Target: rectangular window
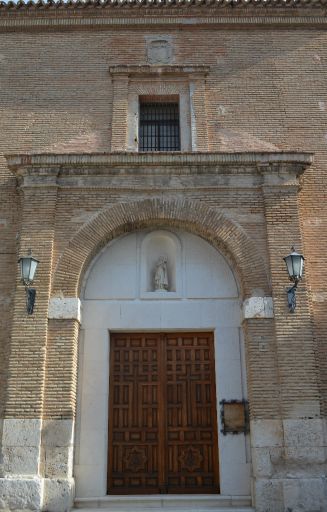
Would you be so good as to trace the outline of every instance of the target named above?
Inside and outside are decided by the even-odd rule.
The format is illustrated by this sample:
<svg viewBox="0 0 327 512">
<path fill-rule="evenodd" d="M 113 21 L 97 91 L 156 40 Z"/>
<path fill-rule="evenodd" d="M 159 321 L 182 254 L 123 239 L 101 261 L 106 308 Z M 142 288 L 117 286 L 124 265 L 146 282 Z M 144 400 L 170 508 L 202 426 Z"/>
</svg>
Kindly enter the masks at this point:
<svg viewBox="0 0 327 512">
<path fill-rule="evenodd" d="M 179 111 L 179 104 L 176 102 L 140 102 L 140 109 L 139 144 L 139 151 L 180 151 L 180 134 Z"/>
</svg>

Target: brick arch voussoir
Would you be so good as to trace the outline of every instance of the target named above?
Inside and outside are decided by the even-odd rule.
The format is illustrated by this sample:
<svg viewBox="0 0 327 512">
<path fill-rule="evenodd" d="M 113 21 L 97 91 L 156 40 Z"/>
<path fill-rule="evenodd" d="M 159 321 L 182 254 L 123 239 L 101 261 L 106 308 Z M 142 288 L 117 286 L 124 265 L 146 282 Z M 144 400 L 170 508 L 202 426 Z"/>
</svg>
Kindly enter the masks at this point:
<svg viewBox="0 0 327 512">
<path fill-rule="evenodd" d="M 223 253 L 229 262 L 238 278 L 243 298 L 251 296 L 254 290 L 260 288 L 267 294 L 270 290 L 267 270 L 262 258 L 258 253 L 254 242 L 240 225 L 222 213 L 197 201 L 185 199 L 172 199 L 152 198 L 139 201 L 122 203 L 103 209 L 87 223 L 73 236 L 58 262 L 53 281 L 53 295 L 61 294 L 72 297 L 78 297 L 82 280 L 85 272 L 89 265 L 100 249 L 113 239 L 123 234 L 151 226 L 166 227 L 174 227 L 187 230 L 203 238 Z"/>
</svg>

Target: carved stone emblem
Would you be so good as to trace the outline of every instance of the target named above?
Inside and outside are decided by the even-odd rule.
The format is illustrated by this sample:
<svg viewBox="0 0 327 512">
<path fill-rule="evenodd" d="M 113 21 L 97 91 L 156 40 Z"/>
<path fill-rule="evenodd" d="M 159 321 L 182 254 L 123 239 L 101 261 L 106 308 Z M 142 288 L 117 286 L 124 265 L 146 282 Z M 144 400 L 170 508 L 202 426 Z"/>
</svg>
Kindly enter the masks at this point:
<svg viewBox="0 0 327 512">
<path fill-rule="evenodd" d="M 148 41 L 147 48 L 147 62 L 151 64 L 169 64 L 172 60 L 172 48 L 171 43 L 167 40 L 161 39 L 156 40 Z"/>
<path fill-rule="evenodd" d="M 198 449 L 193 447 L 188 447 L 187 449 L 183 450 L 182 454 L 179 458 L 183 468 L 184 468 L 191 472 L 201 468 L 201 463 L 203 459 L 203 457 Z"/>
<path fill-rule="evenodd" d="M 136 472 L 144 469 L 147 458 L 144 452 L 144 450 L 135 447 L 130 450 L 125 458 L 126 468 L 132 471 L 132 472 Z"/>
</svg>

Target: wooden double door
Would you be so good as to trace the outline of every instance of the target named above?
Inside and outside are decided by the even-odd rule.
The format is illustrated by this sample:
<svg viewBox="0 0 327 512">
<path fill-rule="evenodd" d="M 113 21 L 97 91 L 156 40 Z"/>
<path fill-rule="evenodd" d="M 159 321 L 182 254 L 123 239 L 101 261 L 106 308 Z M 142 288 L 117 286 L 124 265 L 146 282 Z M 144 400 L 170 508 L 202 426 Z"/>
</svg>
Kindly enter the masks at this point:
<svg viewBox="0 0 327 512">
<path fill-rule="evenodd" d="M 108 494 L 189 493 L 219 493 L 217 424 L 213 332 L 187 332 L 183 333 L 111 333 L 110 352 L 109 431 L 108 456 Z"/>
</svg>

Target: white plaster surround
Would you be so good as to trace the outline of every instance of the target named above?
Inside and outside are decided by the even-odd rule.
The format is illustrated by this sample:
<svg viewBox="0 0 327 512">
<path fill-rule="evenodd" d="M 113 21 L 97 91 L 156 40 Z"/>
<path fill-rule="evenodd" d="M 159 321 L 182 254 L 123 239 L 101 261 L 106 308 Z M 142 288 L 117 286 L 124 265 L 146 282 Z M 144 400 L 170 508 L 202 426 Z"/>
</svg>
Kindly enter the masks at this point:
<svg viewBox="0 0 327 512">
<path fill-rule="evenodd" d="M 87 273 L 84 284 L 82 329 L 80 337 L 78 411 L 77 415 L 74 474 L 76 479 L 76 498 L 101 497 L 106 496 L 107 462 L 109 363 L 110 331 L 149 331 L 210 330 L 214 331 L 217 397 L 218 431 L 221 427 L 219 400 L 246 398 L 246 382 L 243 339 L 240 326 L 242 319 L 238 288 L 234 275 L 223 256 L 201 238 L 187 232 L 161 229 L 160 233 L 177 239 L 180 246 L 180 277 L 180 293 L 171 300 L 168 294 L 163 297 L 150 298 L 142 293 L 142 269 L 146 260 L 145 247 L 151 230 L 133 233 L 114 240 L 100 252 Z M 222 496 L 250 496 L 250 455 L 248 436 L 240 435 L 223 435 L 219 433 L 220 486 Z"/>
<path fill-rule="evenodd" d="M 244 319 L 257 318 L 274 318 L 273 301 L 272 297 L 252 297 L 247 299 L 243 303 L 243 313 Z"/>
</svg>

